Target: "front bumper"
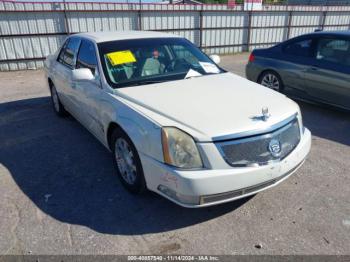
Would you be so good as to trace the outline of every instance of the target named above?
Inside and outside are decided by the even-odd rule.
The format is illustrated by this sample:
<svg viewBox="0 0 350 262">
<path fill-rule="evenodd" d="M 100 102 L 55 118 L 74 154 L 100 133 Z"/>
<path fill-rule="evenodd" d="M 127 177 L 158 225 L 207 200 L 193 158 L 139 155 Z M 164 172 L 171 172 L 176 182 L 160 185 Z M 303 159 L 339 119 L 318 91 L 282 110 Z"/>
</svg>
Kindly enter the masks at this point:
<svg viewBox="0 0 350 262">
<path fill-rule="evenodd" d="M 294 173 L 302 164 L 310 150 L 311 146 L 311 133 L 306 127 L 298 145 L 286 158 L 279 162 L 263 166 L 253 167 L 244 167 L 234 168 L 230 167 L 217 169 L 193 170 L 189 171 L 176 169 L 153 159 L 145 155 L 141 155 L 141 161 L 143 166 L 146 182 L 149 189 L 158 193 L 178 204 L 184 207 L 204 207 L 224 203 L 252 195 L 277 185 Z"/>
</svg>

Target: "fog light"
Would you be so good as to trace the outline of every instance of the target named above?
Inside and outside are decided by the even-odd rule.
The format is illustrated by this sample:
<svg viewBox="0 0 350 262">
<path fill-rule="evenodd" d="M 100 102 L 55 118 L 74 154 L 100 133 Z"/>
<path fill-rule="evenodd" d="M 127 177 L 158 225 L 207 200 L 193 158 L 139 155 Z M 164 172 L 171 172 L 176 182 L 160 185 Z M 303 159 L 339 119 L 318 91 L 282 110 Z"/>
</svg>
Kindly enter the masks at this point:
<svg viewBox="0 0 350 262">
<path fill-rule="evenodd" d="M 184 195 L 174 191 L 166 186 L 163 185 L 159 185 L 157 189 L 164 194 L 173 199 L 179 202 L 184 204 L 197 205 L 199 204 L 199 197 L 197 196 Z"/>
</svg>

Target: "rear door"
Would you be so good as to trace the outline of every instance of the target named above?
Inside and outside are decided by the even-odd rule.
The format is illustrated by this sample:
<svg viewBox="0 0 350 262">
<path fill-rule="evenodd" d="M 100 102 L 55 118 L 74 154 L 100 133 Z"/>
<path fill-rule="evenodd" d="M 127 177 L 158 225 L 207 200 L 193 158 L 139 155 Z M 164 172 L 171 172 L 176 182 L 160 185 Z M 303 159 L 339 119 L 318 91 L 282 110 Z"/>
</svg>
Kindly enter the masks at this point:
<svg viewBox="0 0 350 262">
<path fill-rule="evenodd" d="M 317 42 L 313 64 L 306 70 L 305 79 L 305 85 L 310 95 L 317 99 L 325 102 L 343 107 L 350 108 L 350 40 L 346 38 L 330 36 L 321 36 Z"/>
<path fill-rule="evenodd" d="M 72 89 L 72 71 L 74 68 L 77 54 L 80 44 L 80 38 L 76 37 L 72 37 L 67 40 L 58 57 L 57 62 L 54 69 L 55 73 L 55 77 L 53 80 L 57 90 L 60 98 L 62 102 L 68 111 L 74 114 L 76 110 L 76 104 L 74 104 Z"/>
<path fill-rule="evenodd" d="M 53 68 L 51 69 L 54 74 L 52 74 L 52 79 L 61 102 L 63 103 L 67 110 L 70 106 L 68 101 L 64 92 L 66 83 L 65 71 L 65 67 L 62 66 L 63 60 L 65 54 L 65 50 L 69 41 L 69 39 L 67 39 L 63 45 L 58 55 L 56 63 L 52 63 L 51 65 Z"/>
<path fill-rule="evenodd" d="M 296 93 L 297 95 L 305 92 L 304 77 L 305 71 L 312 63 L 312 55 L 314 44 L 314 40 L 312 36 L 306 37 L 300 37 L 287 42 L 282 46 L 283 59 L 283 63 L 279 65 L 281 73 L 282 79 L 286 89 L 290 92 Z"/>
<path fill-rule="evenodd" d="M 101 119 L 100 103 L 102 103 L 103 95 L 105 95 L 105 91 L 101 89 L 100 75 L 98 70 L 97 61 L 96 49 L 94 43 L 86 39 L 82 39 L 76 62 L 76 69 L 83 68 L 87 68 L 91 71 L 95 78 L 96 79 L 90 80 L 81 80 L 73 82 L 74 90 L 74 98 L 75 102 L 79 108 L 77 116 L 82 124 L 94 134 L 98 139 L 103 139 L 104 129 Z"/>
</svg>

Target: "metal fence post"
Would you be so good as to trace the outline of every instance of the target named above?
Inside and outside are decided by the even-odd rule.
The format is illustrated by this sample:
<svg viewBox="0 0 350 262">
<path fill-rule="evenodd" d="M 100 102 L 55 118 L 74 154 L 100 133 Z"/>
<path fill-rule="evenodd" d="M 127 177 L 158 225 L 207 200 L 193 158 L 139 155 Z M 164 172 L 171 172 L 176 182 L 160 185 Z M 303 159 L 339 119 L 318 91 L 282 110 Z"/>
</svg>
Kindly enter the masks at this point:
<svg viewBox="0 0 350 262">
<path fill-rule="evenodd" d="M 322 18 L 320 27 L 323 31 L 324 30 L 325 24 L 327 13 L 326 9 L 325 11 L 322 12 Z"/>
<path fill-rule="evenodd" d="M 67 17 L 66 6 L 66 1 L 64 0 L 63 3 L 64 10 L 63 8 L 64 18 L 65 32 L 68 36 L 70 33 L 70 31 Z"/>
<path fill-rule="evenodd" d="M 203 6 L 201 6 L 201 10 L 199 12 L 199 20 L 200 18 L 199 25 L 199 46 L 202 50 L 203 45 L 202 40 L 203 42 Z"/>
<path fill-rule="evenodd" d="M 293 15 L 293 11 L 289 11 L 288 20 L 287 31 L 286 38 L 287 38 L 286 40 L 290 38 L 291 24 Z"/>
<path fill-rule="evenodd" d="M 142 13 L 140 8 L 137 13 L 138 13 L 138 30 L 142 30 Z M 141 9 L 141 6 L 140 7 Z"/>
<path fill-rule="evenodd" d="M 248 22 L 247 35 L 247 39 L 246 46 L 247 50 L 245 50 L 249 52 L 250 48 L 250 46 L 251 32 L 252 16 L 252 11 L 248 11 Z"/>
</svg>

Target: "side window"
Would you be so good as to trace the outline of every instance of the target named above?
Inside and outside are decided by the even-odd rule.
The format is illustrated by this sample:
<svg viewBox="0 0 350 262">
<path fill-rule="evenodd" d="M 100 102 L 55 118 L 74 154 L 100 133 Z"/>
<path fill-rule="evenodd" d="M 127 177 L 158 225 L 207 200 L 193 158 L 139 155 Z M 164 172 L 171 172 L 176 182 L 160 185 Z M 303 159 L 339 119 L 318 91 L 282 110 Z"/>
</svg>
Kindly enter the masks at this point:
<svg viewBox="0 0 350 262">
<path fill-rule="evenodd" d="M 339 39 L 321 38 L 318 42 L 317 46 L 316 59 L 318 60 L 336 63 L 346 65 L 350 65 L 350 41 L 348 40 Z"/>
<path fill-rule="evenodd" d="M 64 59 L 63 61 L 65 50 L 69 41 L 69 39 L 67 39 L 61 49 L 57 60 L 58 62 L 63 63 Z"/>
<path fill-rule="evenodd" d="M 74 60 L 78 50 L 80 43 L 80 39 L 78 38 L 73 38 L 75 37 L 68 39 L 67 42 L 61 52 L 59 58 L 59 62 L 71 68 L 73 68 L 74 64 Z"/>
<path fill-rule="evenodd" d="M 96 52 L 94 46 L 90 41 L 82 40 L 82 43 L 80 47 L 78 55 L 76 64 L 76 68 L 89 68 L 92 72 L 94 75 L 96 70 L 97 64 Z"/>
<path fill-rule="evenodd" d="M 312 39 L 307 39 L 305 40 L 297 41 L 287 44 L 283 49 L 284 53 L 295 56 L 303 57 L 307 57 L 311 56 L 311 51 Z"/>
</svg>

